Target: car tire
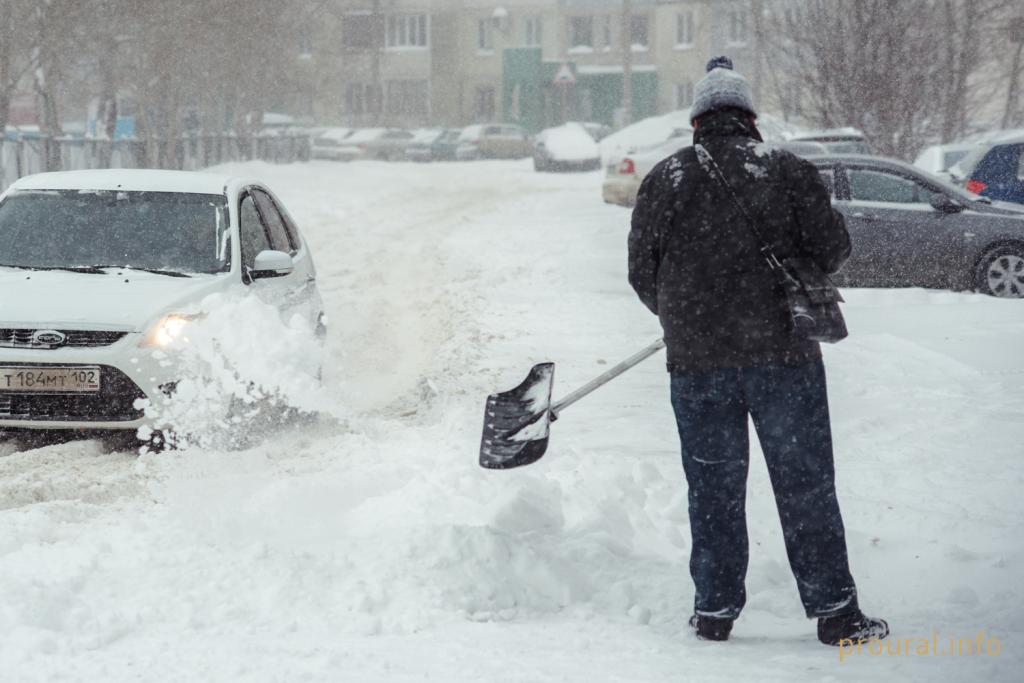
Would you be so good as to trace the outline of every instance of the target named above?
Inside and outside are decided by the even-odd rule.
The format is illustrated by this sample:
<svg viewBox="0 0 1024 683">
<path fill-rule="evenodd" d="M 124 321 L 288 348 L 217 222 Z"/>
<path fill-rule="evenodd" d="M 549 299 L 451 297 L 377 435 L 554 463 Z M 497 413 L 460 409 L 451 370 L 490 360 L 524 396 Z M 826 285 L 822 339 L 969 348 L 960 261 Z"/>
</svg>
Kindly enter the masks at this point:
<svg viewBox="0 0 1024 683">
<path fill-rule="evenodd" d="M 986 252 L 979 261 L 975 273 L 975 289 L 982 293 L 1003 298 L 1024 298 L 1024 245 L 1016 244 L 999 245 Z"/>
</svg>

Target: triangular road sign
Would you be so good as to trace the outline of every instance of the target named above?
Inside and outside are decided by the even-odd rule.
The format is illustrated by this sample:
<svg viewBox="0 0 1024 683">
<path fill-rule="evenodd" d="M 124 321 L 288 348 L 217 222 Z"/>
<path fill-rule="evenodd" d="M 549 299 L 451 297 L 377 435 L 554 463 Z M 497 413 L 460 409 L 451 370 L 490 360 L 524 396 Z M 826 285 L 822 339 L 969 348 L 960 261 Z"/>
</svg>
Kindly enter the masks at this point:
<svg viewBox="0 0 1024 683">
<path fill-rule="evenodd" d="M 556 85 L 572 85 L 576 83 L 576 78 L 569 64 L 563 61 L 552 81 Z"/>
</svg>

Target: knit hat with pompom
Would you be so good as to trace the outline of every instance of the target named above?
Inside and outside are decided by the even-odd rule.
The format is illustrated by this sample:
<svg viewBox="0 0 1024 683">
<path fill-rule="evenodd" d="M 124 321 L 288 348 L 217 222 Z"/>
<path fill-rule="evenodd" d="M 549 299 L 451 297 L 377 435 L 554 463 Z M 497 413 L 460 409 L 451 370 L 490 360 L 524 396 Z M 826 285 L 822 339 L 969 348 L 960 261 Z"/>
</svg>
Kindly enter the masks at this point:
<svg viewBox="0 0 1024 683">
<path fill-rule="evenodd" d="M 722 56 L 710 59 L 706 68 L 707 74 L 695 85 L 695 100 L 690 112 L 691 122 L 707 113 L 726 108 L 737 108 L 748 112 L 756 117 L 756 111 L 753 105 L 749 83 L 744 77 L 734 70 L 732 60 L 728 57 Z"/>
</svg>

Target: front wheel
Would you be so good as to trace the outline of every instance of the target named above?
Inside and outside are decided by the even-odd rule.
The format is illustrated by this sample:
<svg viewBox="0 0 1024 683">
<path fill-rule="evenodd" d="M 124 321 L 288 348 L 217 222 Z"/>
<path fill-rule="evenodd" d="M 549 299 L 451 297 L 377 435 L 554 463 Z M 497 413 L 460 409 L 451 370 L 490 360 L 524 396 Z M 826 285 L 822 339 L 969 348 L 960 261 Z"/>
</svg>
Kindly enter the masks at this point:
<svg viewBox="0 0 1024 683">
<path fill-rule="evenodd" d="M 979 262 L 975 275 L 975 286 L 978 291 L 993 296 L 1008 298 L 1024 298 L 1024 246 L 1018 245 L 1004 245 L 988 251 Z"/>
</svg>

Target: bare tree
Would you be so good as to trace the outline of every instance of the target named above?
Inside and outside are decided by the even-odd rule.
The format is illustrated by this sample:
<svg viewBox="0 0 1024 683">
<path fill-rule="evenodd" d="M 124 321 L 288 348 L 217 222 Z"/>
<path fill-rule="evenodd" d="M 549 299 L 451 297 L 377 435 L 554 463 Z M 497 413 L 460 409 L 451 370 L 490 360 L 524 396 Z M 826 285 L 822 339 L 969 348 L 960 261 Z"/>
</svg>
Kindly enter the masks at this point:
<svg viewBox="0 0 1024 683">
<path fill-rule="evenodd" d="M 0 0 L 0 136 L 2 136 L 8 122 L 13 95 L 22 79 L 29 71 L 31 64 L 29 59 L 27 37 L 25 27 L 33 5 L 25 0 Z"/>
<path fill-rule="evenodd" d="M 828 127 L 850 125 L 861 127 L 879 152 L 908 159 L 927 142 L 952 140 L 964 135 L 977 102 L 971 81 L 986 61 L 982 38 L 992 19 L 1007 3 L 1003 0 L 864 0 L 853 2 L 834 0 L 807 0 L 803 2 L 774 1 L 764 21 L 763 35 L 778 90 L 799 98 L 813 125 Z"/>
</svg>

